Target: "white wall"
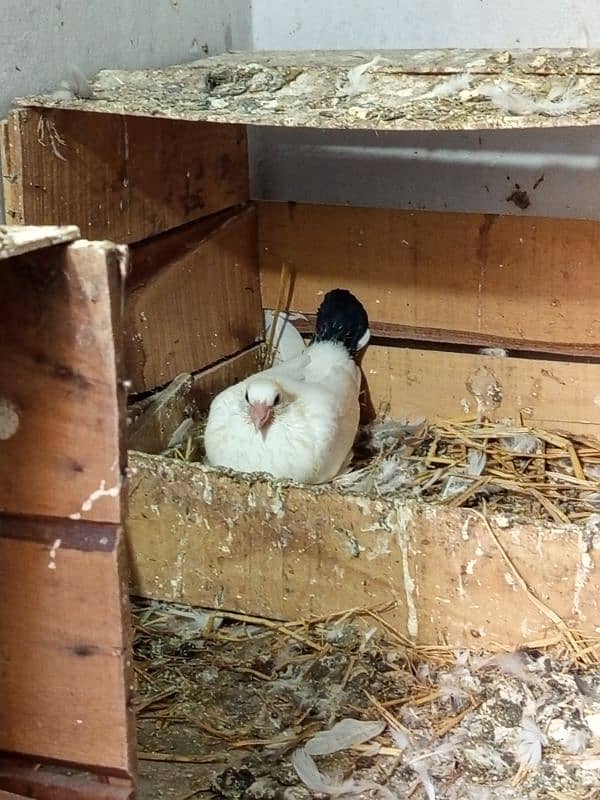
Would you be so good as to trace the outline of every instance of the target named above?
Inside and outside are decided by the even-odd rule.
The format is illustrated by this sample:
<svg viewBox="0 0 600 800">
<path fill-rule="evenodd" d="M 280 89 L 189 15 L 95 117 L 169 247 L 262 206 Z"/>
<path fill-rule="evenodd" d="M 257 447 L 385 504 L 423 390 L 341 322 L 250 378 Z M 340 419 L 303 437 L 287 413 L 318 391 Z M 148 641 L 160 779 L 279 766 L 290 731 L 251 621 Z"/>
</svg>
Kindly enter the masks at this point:
<svg viewBox="0 0 600 800">
<path fill-rule="evenodd" d="M 0 117 L 4 116 L 14 97 L 54 89 L 65 77 L 65 69 L 68 64 L 76 64 L 88 77 L 103 68 L 130 68 L 178 63 L 200 58 L 205 53 L 214 54 L 230 48 L 249 49 L 251 42 L 250 0 L 88 0 L 1 0 L 2 16 L 0 24 Z M 0 219 L 4 216 L 0 198 Z"/>
<path fill-rule="evenodd" d="M 441 210 L 474 211 L 600 218 L 600 128 L 536 131 L 430 134 L 363 134 L 356 132 L 312 132 L 260 129 L 252 134 L 254 196 L 271 199 Z M 348 49 L 462 47 L 600 47 L 600 8 L 597 0 L 422 0 L 418 4 L 407 0 L 296 0 L 293 4 L 274 0 L 252 0 L 253 45 L 255 49 Z M 506 200 L 516 183 L 528 192 L 532 205 L 524 212 Z"/>
</svg>

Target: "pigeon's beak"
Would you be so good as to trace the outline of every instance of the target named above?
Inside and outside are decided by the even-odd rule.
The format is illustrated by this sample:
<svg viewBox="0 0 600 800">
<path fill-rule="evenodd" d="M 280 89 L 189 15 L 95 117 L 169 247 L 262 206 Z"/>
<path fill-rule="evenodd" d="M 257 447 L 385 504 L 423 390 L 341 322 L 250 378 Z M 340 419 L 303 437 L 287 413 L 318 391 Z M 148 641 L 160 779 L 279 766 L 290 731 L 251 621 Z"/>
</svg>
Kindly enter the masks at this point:
<svg viewBox="0 0 600 800">
<path fill-rule="evenodd" d="M 250 417 L 257 431 L 258 430 L 262 429 L 270 420 L 272 416 L 272 406 L 265 403 L 256 403 L 250 406 Z"/>
</svg>

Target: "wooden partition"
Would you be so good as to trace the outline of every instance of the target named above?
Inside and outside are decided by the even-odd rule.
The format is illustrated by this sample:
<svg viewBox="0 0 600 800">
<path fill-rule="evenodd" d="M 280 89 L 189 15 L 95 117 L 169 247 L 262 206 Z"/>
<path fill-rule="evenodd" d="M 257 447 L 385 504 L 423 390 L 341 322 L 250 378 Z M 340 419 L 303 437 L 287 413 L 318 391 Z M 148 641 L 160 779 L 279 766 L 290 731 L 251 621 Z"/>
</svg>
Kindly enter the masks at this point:
<svg viewBox="0 0 600 800">
<path fill-rule="evenodd" d="M 0 534 L 0 581 L 2 588 L 0 639 L 0 671 L 4 691 L 0 714 L 0 752 L 22 759 L 18 763 L 5 759 L 0 766 L 0 788 L 22 792 L 27 782 L 35 786 L 35 798 L 55 797 L 55 777 L 42 766 L 46 760 L 84 765 L 92 773 L 118 783 L 110 787 L 89 776 L 86 789 L 89 799 L 129 796 L 135 767 L 130 640 L 122 521 L 125 495 L 125 395 L 120 363 L 123 284 L 127 266 L 127 251 L 113 245 L 78 240 L 77 228 L 0 230 L 0 300 L 3 335 L 0 339 Z M 27 770 L 36 762 L 42 765 L 35 776 Z M 76 784 L 62 776 L 76 793 Z"/>
<path fill-rule="evenodd" d="M 600 434 L 600 322 L 597 299 L 600 295 L 600 222 L 407 211 L 261 202 L 259 206 L 259 247 L 263 304 L 272 308 L 277 300 L 281 264 L 288 263 L 297 270 L 291 309 L 308 315 L 308 321 L 297 323 L 302 330 L 311 330 L 323 294 L 335 285 L 354 290 L 368 309 L 374 339 L 362 362 L 373 406 L 387 405 L 395 415 L 456 416 L 481 412 L 493 418 L 522 418 L 525 423 Z"/>
</svg>

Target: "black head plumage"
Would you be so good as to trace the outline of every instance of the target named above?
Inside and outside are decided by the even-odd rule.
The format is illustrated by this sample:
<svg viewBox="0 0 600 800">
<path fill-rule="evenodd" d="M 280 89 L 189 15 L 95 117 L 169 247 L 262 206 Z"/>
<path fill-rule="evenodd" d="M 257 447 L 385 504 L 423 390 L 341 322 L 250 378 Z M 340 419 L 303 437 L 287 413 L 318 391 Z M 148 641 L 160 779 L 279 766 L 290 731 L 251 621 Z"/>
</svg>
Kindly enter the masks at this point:
<svg viewBox="0 0 600 800">
<path fill-rule="evenodd" d="M 317 342 L 329 341 L 342 344 L 353 358 L 355 356 L 368 330 L 369 323 L 367 313 L 360 301 L 350 292 L 344 289 L 334 289 L 326 294 L 318 310 L 316 319 L 315 334 L 312 341 Z"/>
</svg>

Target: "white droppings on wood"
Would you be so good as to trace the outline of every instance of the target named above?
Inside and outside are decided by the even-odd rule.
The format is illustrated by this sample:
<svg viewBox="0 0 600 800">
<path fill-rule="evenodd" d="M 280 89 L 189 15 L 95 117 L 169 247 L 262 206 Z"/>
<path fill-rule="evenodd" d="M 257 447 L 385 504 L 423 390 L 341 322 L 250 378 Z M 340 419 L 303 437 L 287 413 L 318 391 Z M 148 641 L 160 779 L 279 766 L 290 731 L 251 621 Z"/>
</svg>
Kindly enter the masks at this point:
<svg viewBox="0 0 600 800">
<path fill-rule="evenodd" d="M 55 570 L 56 568 L 56 560 L 57 552 L 61 545 L 61 538 L 56 538 L 49 552 L 49 558 L 48 569 Z"/>
<path fill-rule="evenodd" d="M 121 488 L 121 480 L 114 486 L 107 489 L 105 480 L 102 480 L 98 489 L 94 490 L 87 499 L 83 501 L 80 512 L 76 512 L 69 515 L 70 519 L 77 520 L 81 519 L 81 512 L 86 512 L 90 511 L 95 503 L 100 499 L 104 497 L 118 498 Z"/>
<path fill-rule="evenodd" d="M 468 541 L 470 537 L 469 534 L 469 529 L 471 518 L 466 518 L 461 527 L 461 536 L 464 541 Z"/>
<path fill-rule="evenodd" d="M 15 404 L 9 399 L 4 397 L 0 397 L 0 440 L 7 440 L 13 437 L 18 430 L 20 423 L 19 413 Z"/>
<path fill-rule="evenodd" d="M 473 575 L 476 562 L 476 558 L 468 561 L 465 568 L 465 571 L 467 575 Z"/>
<path fill-rule="evenodd" d="M 414 520 L 414 509 L 400 503 L 395 503 L 396 540 L 402 554 L 402 565 L 404 586 L 407 608 L 407 631 L 415 641 L 418 635 L 418 619 L 415 598 L 415 582 L 410 572 L 409 559 L 409 549 L 410 527 Z"/>
<path fill-rule="evenodd" d="M 514 576 L 509 572 L 505 572 L 504 575 L 504 579 L 507 584 L 514 590 L 512 591 L 517 591 L 516 582 Z"/>
<path fill-rule="evenodd" d="M 212 487 L 207 477 L 205 477 L 204 485 L 202 495 L 203 502 L 208 505 L 211 505 L 213 497 Z"/>
<path fill-rule="evenodd" d="M 598 531 L 598 525 L 600 522 L 600 515 L 594 514 L 590 516 L 585 529 L 580 530 L 578 534 L 578 546 L 579 558 L 575 575 L 574 588 L 572 607 L 572 612 L 583 619 L 587 618 L 581 612 L 581 594 L 587 583 L 590 575 L 594 567 L 594 563 L 590 553 L 593 546 L 594 538 Z"/>
<path fill-rule="evenodd" d="M 367 560 L 374 560 L 379 558 L 388 556 L 391 554 L 390 543 L 390 535 L 378 528 L 377 529 L 378 533 L 375 538 L 375 540 L 370 550 L 368 551 L 366 556 Z"/>
</svg>

